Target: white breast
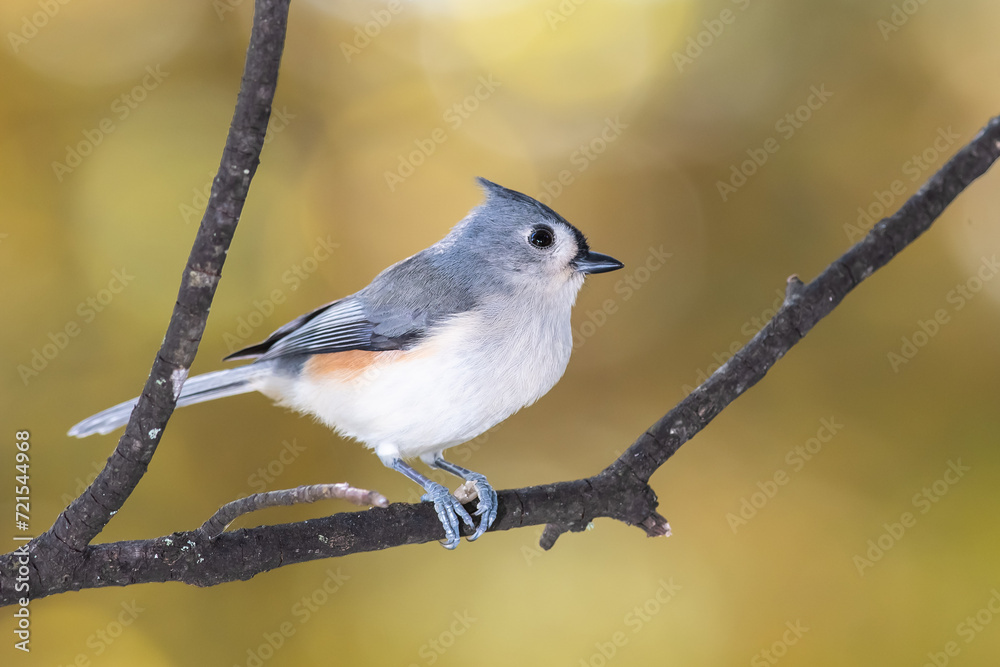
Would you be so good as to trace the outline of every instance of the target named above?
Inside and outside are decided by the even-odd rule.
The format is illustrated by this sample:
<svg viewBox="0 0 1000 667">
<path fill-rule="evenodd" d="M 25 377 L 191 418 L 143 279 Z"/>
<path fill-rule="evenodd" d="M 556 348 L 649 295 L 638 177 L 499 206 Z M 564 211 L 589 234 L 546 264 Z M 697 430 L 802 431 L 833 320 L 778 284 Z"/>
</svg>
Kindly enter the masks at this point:
<svg viewBox="0 0 1000 667">
<path fill-rule="evenodd" d="M 517 304 L 517 308 L 490 307 L 461 314 L 439 329 L 431 339 L 411 351 L 384 355 L 384 360 L 345 380 L 333 378 L 270 386 L 266 392 L 288 407 L 313 415 L 342 434 L 360 440 L 385 460 L 398 456 L 409 458 L 437 451 L 470 440 L 548 392 L 560 378 L 567 366 L 572 348 L 570 312 L 580 282 L 571 279 L 564 293 L 503 300 Z"/>
</svg>

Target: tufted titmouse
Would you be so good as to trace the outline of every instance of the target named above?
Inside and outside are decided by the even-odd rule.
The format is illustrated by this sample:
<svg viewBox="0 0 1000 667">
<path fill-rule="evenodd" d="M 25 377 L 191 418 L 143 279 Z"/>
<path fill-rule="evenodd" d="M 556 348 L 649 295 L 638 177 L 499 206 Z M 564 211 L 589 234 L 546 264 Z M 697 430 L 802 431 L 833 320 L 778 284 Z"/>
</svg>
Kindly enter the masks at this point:
<svg viewBox="0 0 1000 667">
<path fill-rule="evenodd" d="M 361 291 L 323 306 L 282 326 L 264 341 L 231 354 L 226 359 L 255 359 L 246 366 L 194 376 L 183 384 L 177 407 L 257 390 L 285 407 L 315 416 L 342 435 L 353 437 L 375 451 L 385 466 L 397 470 L 426 489 L 422 500 L 433 502 L 446 534 L 445 546 L 452 549 L 459 543 L 459 517 L 473 530 L 470 541 L 485 533 L 497 515 L 497 495 L 484 476 L 444 460 L 442 451 L 476 437 L 548 392 L 564 373 L 572 350 L 571 309 L 586 274 L 620 270 L 622 262 L 590 250 L 584 235 L 554 211 L 533 198 L 479 178 L 487 198 L 436 244 L 384 270 Z M 473 483 L 478 493 L 479 527 L 448 489 L 420 474 L 405 461 L 418 457 L 427 464 Z M 68 431 L 71 436 L 103 435 L 127 423 L 136 398 L 85 419 Z"/>
</svg>

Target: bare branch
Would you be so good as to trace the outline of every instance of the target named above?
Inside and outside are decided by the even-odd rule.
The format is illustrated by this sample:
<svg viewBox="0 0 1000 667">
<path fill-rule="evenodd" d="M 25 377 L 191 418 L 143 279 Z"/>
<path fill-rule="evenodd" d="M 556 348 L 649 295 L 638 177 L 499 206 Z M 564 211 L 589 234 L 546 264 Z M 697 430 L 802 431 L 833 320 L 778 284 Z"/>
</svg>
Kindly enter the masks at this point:
<svg viewBox="0 0 1000 667">
<path fill-rule="evenodd" d="M 327 499 L 344 499 L 356 505 L 365 506 L 388 507 L 388 500 L 379 492 L 355 488 L 345 483 L 298 486 L 292 489 L 280 490 L 254 494 L 225 504 L 198 529 L 208 537 L 215 537 L 224 531 L 227 525 L 238 517 L 264 508 L 309 503 Z"/>
</svg>

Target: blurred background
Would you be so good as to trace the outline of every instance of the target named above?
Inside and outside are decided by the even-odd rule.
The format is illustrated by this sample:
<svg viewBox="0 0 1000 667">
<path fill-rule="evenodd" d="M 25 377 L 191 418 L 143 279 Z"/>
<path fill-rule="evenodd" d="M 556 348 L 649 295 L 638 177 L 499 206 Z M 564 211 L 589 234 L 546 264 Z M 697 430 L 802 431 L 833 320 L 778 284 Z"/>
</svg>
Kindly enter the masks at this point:
<svg viewBox="0 0 1000 667">
<path fill-rule="evenodd" d="M 480 175 L 542 199 L 587 233 L 594 248 L 624 260 L 625 270 L 588 279 L 573 317 L 578 344 L 564 380 L 547 396 L 460 452 L 456 458 L 506 488 L 579 478 L 598 471 L 752 336 L 774 311 L 790 273 L 809 280 L 909 196 L 1000 109 L 1000 6 L 995 2 L 730 1 L 366 2 L 295 1 L 268 139 L 192 372 L 222 368 L 221 358 L 309 309 L 361 288 L 380 270 L 437 240 L 482 199 L 472 177 Z M 10 609 L 3 611 L 3 664 L 55 665 L 550 664 L 692 665 L 993 664 L 1000 647 L 1000 540 L 997 536 L 1000 326 L 1000 171 L 994 169 L 964 192 L 925 236 L 865 283 L 752 389 L 670 460 L 651 480 L 675 536 L 655 540 L 610 519 L 538 551 L 539 528 L 491 534 L 450 554 L 434 543 L 299 565 L 207 590 L 163 583 L 65 594 L 32 602 L 32 653 L 15 652 Z M 0 265 L 4 319 L 2 516 L 13 515 L 13 433 L 31 432 L 31 532 L 42 532 L 103 465 L 118 435 L 71 441 L 64 433 L 78 420 L 139 393 L 161 340 L 232 114 L 251 21 L 251 1 L 8 0 L 0 6 L 0 74 Z M 346 480 L 404 501 L 417 489 L 360 447 L 253 394 L 176 412 L 144 480 L 100 540 L 149 538 L 198 527 L 220 504 L 255 491 Z M 291 521 L 355 508 L 331 503 L 256 513 L 235 526 Z"/>
</svg>

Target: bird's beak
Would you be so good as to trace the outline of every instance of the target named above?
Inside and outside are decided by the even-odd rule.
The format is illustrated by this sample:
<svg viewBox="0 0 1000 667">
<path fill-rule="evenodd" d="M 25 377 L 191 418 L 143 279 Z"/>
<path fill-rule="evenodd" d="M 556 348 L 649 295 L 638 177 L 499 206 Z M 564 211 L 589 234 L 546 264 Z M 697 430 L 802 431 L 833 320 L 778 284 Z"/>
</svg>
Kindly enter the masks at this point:
<svg viewBox="0 0 1000 667">
<path fill-rule="evenodd" d="M 584 255 L 573 260 L 573 264 L 577 271 L 586 274 L 591 274 L 608 272 L 617 270 L 624 267 L 623 263 L 607 255 L 590 251 Z"/>
</svg>

